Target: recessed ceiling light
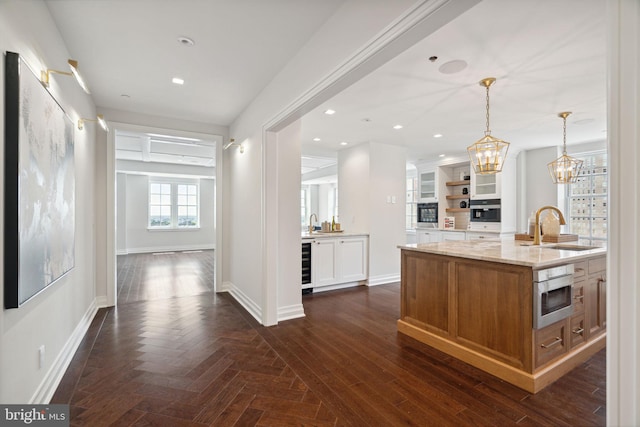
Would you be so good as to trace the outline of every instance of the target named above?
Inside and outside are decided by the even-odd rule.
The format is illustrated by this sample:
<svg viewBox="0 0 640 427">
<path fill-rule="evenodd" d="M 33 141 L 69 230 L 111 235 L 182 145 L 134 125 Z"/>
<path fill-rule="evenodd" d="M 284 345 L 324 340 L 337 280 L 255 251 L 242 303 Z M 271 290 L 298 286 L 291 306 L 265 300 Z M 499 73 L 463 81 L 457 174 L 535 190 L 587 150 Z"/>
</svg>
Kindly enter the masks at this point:
<svg viewBox="0 0 640 427">
<path fill-rule="evenodd" d="M 184 84 L 184 80 L 180 78 L 176 77 L 175 76 L 172 80 L 173 83 L 178 85 L 182 85 Z"/>
<path fill-rule="evenodd" d="M 440 138 L 444 135 L 437 133 L 439 134 L 434 134 L 433 137 L 436 138 Z"/>
<path fill-rule="evenodd" d="M 403 126 L 399 124 L 394 126 L 393 125 L 393 129 L 394 129 L 398 130 L 403 128 Z"/>
<path fill-rule="evenodd" d="M 467 67 L 467 63 L 463 60 L 452 60 L 441 65 L 438 69 L 441 73 L 446 74 L 454 74 L 459 72 L 463 70 Z"/>
<path fill-rule="evenodd" d="M 440 158 L 445 157 L 445 154 L 440 154 L 439 156 Z"/>
<path fill-rule="evenodd" d="M 331 109 L 328 109 L 324 111 L 324 114 L 331 115 L 335 114 L 336 111 Z"/>
<path fill-rule="evenodd" d="M 369 118 L 363 118 L 362 121 L 365 122 L 370 122 L 373 121 Z"/>
<path fill-rule="evenodd" d="M 313 141 L 317 142 L 321 141 L 321 138 L 315 137 L 317 138 L 313 138 Z"/>
<path fill-rule="evenodd" d="M 195 44 L 194 40 L 188 37 L 187 37 L 182 36 L 177 39 L 180 44 L 184 46 L 189 47 L 193 46 Z"/>
<path fill-rule="evenodd" d="M 126 94 L 121 94 L 120 96 L 124 98 L 130 98 L 130 95 Z"/>
<path fill-rule="evenodd" d="M 348 143 L 343 141 L 344 142 L 342 142 L 339 144 L 344 146 L 349 144 Z"/>
</svg>

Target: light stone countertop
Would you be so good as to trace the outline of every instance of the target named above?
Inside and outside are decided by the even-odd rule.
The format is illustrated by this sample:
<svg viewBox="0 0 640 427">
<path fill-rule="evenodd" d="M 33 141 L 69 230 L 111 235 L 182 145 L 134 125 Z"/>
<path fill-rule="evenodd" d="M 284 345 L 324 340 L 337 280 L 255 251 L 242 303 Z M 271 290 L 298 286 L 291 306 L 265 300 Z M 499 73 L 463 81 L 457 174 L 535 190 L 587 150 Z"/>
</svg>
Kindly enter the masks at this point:
<svg viewBox="0 0 640 427">
<path fill-rule="evenodd" d="M 516 241 L 512 239 L 491 239 L 487 240 L 449 241 L 434 243 L 398 245 L 399 249 L 473 259 L 517 265 L 529 266 L 535 269 L 577 261 L 597 255 L 606 255 L 606 248 L 599 248 L 577 251 L 571 250 L 553 249 L 549 246 L 562 245 L 571 245 L 575 242 L 557 244 L 553 243 L 544 243 L 539 246 L 533 246 L 530 242 Z"/>
<path fill-rule="evenodd" d="M 302 240 L 321 239 L 330 238 L 353 237 L 367 237 L 370 235 L 367 233 L 357 233 L 349 232 L 343 231 L 345 232 L 315 232 L 311 234 L 306 232 L 301 234 Z"/>
</svg>

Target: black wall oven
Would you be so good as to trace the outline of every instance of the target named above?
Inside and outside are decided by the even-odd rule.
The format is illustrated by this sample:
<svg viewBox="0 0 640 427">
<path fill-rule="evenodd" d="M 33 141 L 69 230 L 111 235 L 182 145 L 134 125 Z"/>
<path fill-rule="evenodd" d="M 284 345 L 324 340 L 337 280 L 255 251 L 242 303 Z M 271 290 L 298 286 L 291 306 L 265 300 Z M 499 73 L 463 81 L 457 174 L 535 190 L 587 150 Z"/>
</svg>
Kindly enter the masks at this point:
<svg viewBox="0 0 640 427">
<path fill-rule="evenodd" d="M 417 222 L 419 226 L 430 226 L 437 227 L 438 221 L 438 203 L 417 203 Z"/>
<path fill-rule="evenodd" d="M 501 222 L 501 199 L 486 199 L 484 200 L 470 200 L 470 222 Z"/>
</svg>

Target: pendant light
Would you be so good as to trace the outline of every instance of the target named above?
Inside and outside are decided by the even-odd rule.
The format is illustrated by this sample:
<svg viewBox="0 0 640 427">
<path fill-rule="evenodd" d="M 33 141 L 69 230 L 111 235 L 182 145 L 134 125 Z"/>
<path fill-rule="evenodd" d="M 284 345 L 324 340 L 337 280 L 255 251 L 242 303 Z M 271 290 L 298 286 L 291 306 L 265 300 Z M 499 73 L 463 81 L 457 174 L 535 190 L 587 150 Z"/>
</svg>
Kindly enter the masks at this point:
<svg viewBox="0 0 640 427">
<path fill-rule="evenodd" d="M 566 119 L 572 112 L 562 112 L 557 115 L 563 119 L 563 152 L 562 156 L 548 164 L 548 169 L 554 183 L 559 184 L 572 183 L 576 182 L 583 164 L 583 161 L 574 158 L 567 155 L 566 146 Z"/>
<path fill-rule="evenodd" d="M 510 144 L 507 142 L 492 136 L 490 131 L 489 120 L 490 115 L 489 110 L 489 88 L 497 79 L 490 77 L 484 79 L 479 82 L 480 86 L 486 87 L 486 127 L 485 136 L 467 148 L 470 160 L 476 174 L 493 174 L 501 172 L 506 155 Z"/>
</svg>

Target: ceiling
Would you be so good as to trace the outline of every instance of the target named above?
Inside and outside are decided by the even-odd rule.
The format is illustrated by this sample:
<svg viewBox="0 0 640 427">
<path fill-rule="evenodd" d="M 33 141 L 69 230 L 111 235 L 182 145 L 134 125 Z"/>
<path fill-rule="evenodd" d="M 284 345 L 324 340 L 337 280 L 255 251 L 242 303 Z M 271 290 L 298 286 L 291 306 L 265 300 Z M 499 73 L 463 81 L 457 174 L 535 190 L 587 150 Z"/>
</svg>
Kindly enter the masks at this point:
<svg viewBox="0 0 640 427">
<path fill-rule="evenodd" d="M 477 83 L 485 77 L 496 77 L 498 81 L 490 87 L 490 124 L 492 135 L 511 143 L 511 152 L 562 144 L 562 120 L 556 114 L 563 111 L 573 111 L 567 122 L 567 144 L 606 139 L 606 69 L 605 2 L 597 0 L 538 0 L 532 1 L 484 0 L 459 17 L 303 117 L 303 150 L 304 155 L 331 156 L 338 150 L 366 141 L 406 146 L 409 160 L 415 162 L 439 160 L 439 155 L 454 156 L 465 155 L 466 147 L 485 135 L 486 90 Z M 442 65 L 454 69 L 460 60 L 467 62 L 466 68 L 451 74 L 440 72 Z M 326 109 L 336 110 L 334 115 L 323 114 Z M 396 125 L 403 125 L 402 129 L 392 129 Z M 433 56 L 438 58 L 433 62 L 428 59 Z"/>
<path fill-rule="evenodd" d="M 229 125 L 302 47 L 326 20 L 343 4 L 344 0 L 89 0 L 46 0 L 47 5 L 72 57 L 78 61 L 79 68 L 89 87 L 96 105 L 106 108 L 222 125 Z M 191 38 L 196 44 L 187 46 L 177 40 L 181 37 Z M 172 84 L 173 77 L 183 78 L 184 85 Z"/>
<path fill-rule="evenodd" d="M 303 117 L 302 153 L 315 169 L 316 158 L 335 158 L 338 150 L 368 141 L 406 146 L 410 162 L 437 160 L 439 155 L 463 155 L 466 147 L 485 134 L 485 91 L 477 81 L 493 75 L 498 80 L 491 88 L 491 135 L 511 142 L 510 152 L 562 144 L 562 122 L 557 112 L 572 111 L 567 127 L 567 144 L 606 139 L 606 87 L 605 4 L 600 0 L 484 0 L 464 14 Z M 229 125 L 332 14 L 343 4 L 345 0 L 191 0 L 171 1 L 143 0 L 47 0 L 48 6 L 68 48 L 92 90 L 95 103 L 100 107 L 224 125 Z M 451 74 L 442 73 L 439 68 L 452 61 L 466 61 L 466 68 Z M 195 46 L 185 46 L 177 40 L 182 36 L 193 38 Z M 174 76 L 186 80 L 181 87 L 170 82 Z M 329 117 L 323 113 L 329 107 L 337 112 Z M 177 144 L 173 149 L 191 149 Z"/>
</svg>

